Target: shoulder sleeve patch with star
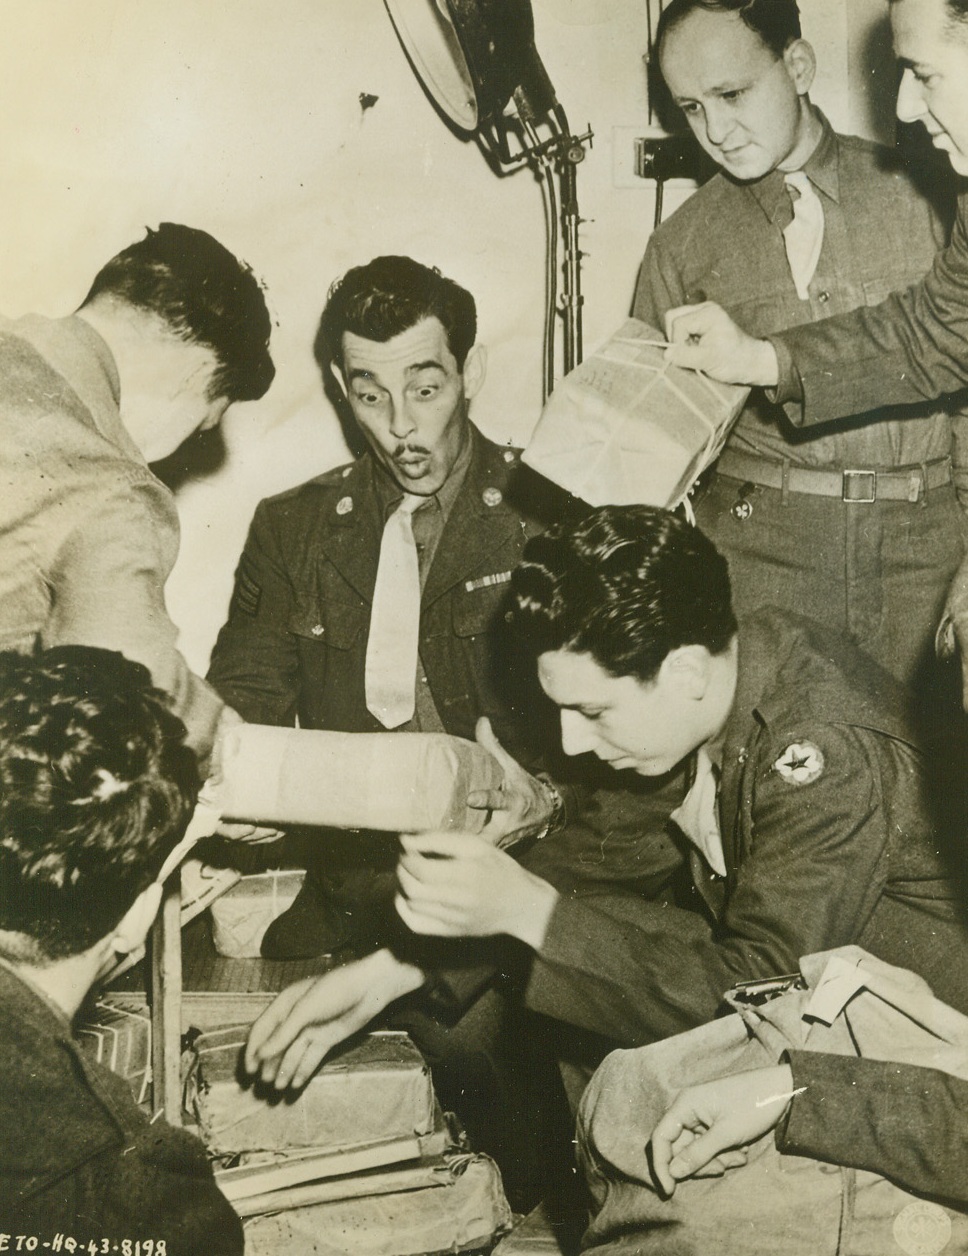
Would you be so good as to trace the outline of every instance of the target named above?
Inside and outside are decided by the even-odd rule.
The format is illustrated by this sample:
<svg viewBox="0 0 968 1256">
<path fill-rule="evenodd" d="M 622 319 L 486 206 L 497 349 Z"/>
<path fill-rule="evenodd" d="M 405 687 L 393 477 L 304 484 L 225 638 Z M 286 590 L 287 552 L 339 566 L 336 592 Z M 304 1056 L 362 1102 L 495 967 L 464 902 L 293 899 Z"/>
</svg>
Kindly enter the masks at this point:
<svg viewBox="0 0 968 1256">
<path fill-rule="evenodd" d="M 799 786 L 810 784 L 822 775 L 825 765 L 823 753 L 817 745 L 809 741 L 793 742 L 786 747 L 772 765 L 772 771 L 788 784 Z"/>
</svg>

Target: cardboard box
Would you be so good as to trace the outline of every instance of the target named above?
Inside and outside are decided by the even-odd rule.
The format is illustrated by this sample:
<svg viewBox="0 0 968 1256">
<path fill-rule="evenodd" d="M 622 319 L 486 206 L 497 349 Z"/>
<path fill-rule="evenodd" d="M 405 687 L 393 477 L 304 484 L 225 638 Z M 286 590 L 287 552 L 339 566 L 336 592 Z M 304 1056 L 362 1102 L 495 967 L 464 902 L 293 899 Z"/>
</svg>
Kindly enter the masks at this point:
<svg viewBox="0 0 968 1256">
<path fill-rule="evenodd" d="M 271 1095 L 242 1081 L 240 1063 L 248 1026 L 232 1026 L 200 1035 L 194 1045 L 195 1062 L 187 1088 L 188 1106 L 196 1117 L 200 1133 L 210 1152 L 216 1155 L 239 1152 L 317 1147 L 342 1148 L 430 1133 L 434 1125 L 435 1104 L 429 1068 L 406 1033 L 377 1032 L 326 1060 L 304 1089 L 294 1097 Z"/>
<path fill-rule="evenodd" d="M 749 394 L 749 389 L 717 383 L 704 375 L 669 365 L 664 359 L 664 335 L 639 320 L 629 319 L 610 339 L 559 383 L 544 409 L 522 461 L 591 506 L 643 504 L 672 509 L 682 502 L 702 471 L 716 459 Z"/>
<path fill-rule="evenodd" d="M 220 1029 L 227 1025 L 250 1026 L 276 999 L 278 992 L 268 991 L 205 991 L 183 990 L 181 1001 L 180 1033 Z M 143 991 L 111 990 L 104 995 L 105 1001 L 114 1006 L 136 1011 L 147 1006 L 147 994 Z"/>
</svg>

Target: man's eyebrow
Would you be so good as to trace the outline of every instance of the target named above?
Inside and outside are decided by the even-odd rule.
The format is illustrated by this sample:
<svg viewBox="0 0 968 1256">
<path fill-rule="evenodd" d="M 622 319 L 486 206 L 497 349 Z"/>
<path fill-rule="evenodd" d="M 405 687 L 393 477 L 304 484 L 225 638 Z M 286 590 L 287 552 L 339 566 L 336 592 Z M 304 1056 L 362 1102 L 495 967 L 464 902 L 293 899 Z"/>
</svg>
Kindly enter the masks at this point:
<svg viewBox="0 0 968 1256">
<path fill-rule="evenodd" d="M 736 77 L 724 80 L 710 85 L 699 95 L 690 94 L 674 95 L 673 99 L 678 103 L 683 101 L 698 100 L 703 95 L 715 95 L 738 90 L 743 87 L 749 85 L 749 79 Z"/>
<path fill-rule="evenodd" d="M 416 374 L 424 370 L 433 369 L 444 371 L 444 367 L 442 363 L 435 359 L 428 360 L 410 364 L 405 368 L 405 373 L 409 375 Z M 375 381 L 375 377 L 372 371 L 365 368 L 359 367 L 350 369 L 347 376 L 349 380 L 362 379 Z"/>
</svg>

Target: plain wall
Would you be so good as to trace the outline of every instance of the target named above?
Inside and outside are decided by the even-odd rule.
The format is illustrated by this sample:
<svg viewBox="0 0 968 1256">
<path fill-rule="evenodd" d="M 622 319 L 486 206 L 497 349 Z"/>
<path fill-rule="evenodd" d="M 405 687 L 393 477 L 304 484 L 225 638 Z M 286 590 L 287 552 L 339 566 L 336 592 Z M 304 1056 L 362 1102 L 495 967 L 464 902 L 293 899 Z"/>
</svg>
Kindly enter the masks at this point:
<svg viewBox="0 0 968 1256">
<path fill-rule="evenodd" d="M 410 70 L 381 0 L 166 0 L 2 0 L 5 36 L 0 52 L 0 163 L 5 229 L 0 238 L 0 309 L 9 316 L 32 310 L 55 315 L 75 309 L 98 265 L 153 224 L 168 219 L 205 227 L 251 264 L 268 287 L 278 379 L 263 401 L 233 408 L 224 425 L 224 444 L 207 440 L 184 451 L 179 499 L 183 523 L 183 551 L 169 588 L 169 603 L 190 662 L 202 670 L 227 604 L 233 572 L 256 501 L 345 460 L 347 450 L 320 383 L 310 347 L 328 284 L 346 268 L 382 252 L 405 252 L 438 266 L 470 288 L 478 298 L 481 338 L 489 347 L 489 376 L 473 414 L 489 436 L 519 443 L 528 437 L 540 409 L 544 228 L 539 188 L 527 169 L 499 179 L 476 148 L 445 127 Z M 629 176 L 632 137 L 647 125 L 645 0 L 534 0 L 537 45 L 574 130 L 594 129 L 595 142 L 579 170 L 586 345 L 605 337 L 625 314 L 653 216 L 654 188 Z M 884 126 L 864 105 L 870 71 L 867 32 L 885 16 L 884 0 L 804 0 L 804 24 L 822 62 L 815 97 L 838 127 L 873 133 Z M 668 191 L 669 209 L 688 192 L 684 187 Z M 377 99 L 364 110 L 361 93 Z"/>
</svg>

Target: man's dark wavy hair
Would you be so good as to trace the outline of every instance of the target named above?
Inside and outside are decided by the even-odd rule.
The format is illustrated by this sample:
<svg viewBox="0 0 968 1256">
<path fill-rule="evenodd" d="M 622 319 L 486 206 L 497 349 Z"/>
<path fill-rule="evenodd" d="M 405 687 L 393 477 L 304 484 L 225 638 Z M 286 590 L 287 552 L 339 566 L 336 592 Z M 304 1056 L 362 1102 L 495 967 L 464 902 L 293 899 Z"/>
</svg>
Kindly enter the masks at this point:
<svg viewBox="0 0 968 1256">
<path fill-rule="evenodd" d="M 661 14 L 656 33 L 656 50 L 661 52 L 662 43 L 667 34 L 674 29 L 691 13 L 698 10 L 711 12 L 738 13 L 744 24 L 759 37 L 779 59 L 791 43 L 802 37 L 799 11 L 796 0 L 672 0 Z"/>
<path fill-rule="evenodd" d="M 198 786 L 197 761 L 184 743 L 185 727 L 169 708 L 167 697 L 152 685 L 148 669 L 116 652 L 84 646 L 61 646 L 32 657 L 0 652 L 0 931 L 0 957 L 41 964 L 82 953 L 106 936 L 154 879 L 171 849 L 181 838 L 192 812 Z"/>
<path fill-rule="evenodd" d="M 526 543 L 523 562 L 512 575 L 509 623 L 532 655 L 564 649 L 590 655 L 609 675 L 653 682 L 666 655 L 684 645 L 699 644 L 714 654 L 725 652 L 736 630 L 726 561 L 703 533 L 675 513 L 646 506 L 597 508 L 576 524 L 560 524 Z"/>
<path fill-rule="evenodd" d="M 260 399 L 267 391 L 275 372 L 269 351 L 271 323 L 261 286 L 250 269 L 208 233 L 179 224 L 161 223 L 156 231 L 148 228 L 146 238 L 125 248 L 101 268 L 80 308 L 105 295 L 160 318 L 176 336 L 211 350 L 219 364 L 210 391 L 212 401 L 223 396 L 231 402 Z"/>
<path fill-rule="evenodd" d="M 371 341 L 385 342 L 408 330 L 425 318 L 436 317 L 444 327 L 450 349 L 461 371 L 476 338 L 477 327 L 476 306 L 472 294 L 434 268 L 420 264 L 407 256 L 380 256 L 365 264 L 351 269 L 331 286 L 321 318 L 314 346 L 316 361 L 325 374 L 333 363 L 341 370 L 343 365 L 342 335 L 349 332 Z"/>
</svg>

